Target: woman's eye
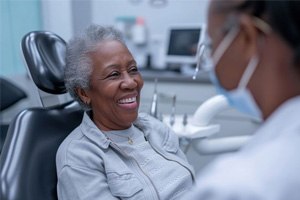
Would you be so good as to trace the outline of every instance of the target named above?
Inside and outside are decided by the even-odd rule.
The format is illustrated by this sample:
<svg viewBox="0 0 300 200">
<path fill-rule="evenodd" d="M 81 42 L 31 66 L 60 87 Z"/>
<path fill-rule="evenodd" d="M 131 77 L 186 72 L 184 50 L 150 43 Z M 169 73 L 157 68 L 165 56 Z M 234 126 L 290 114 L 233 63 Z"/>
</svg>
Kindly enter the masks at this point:
<svg viewBox="0 0 300 200">
<path fill-rule="evenodd" d="M 133 67 L 131 67 L 129 71 L 130 73 L 134 73 L 138 72 L 138 68 L 135 66 Z"/>
<path fill-rule="evenodd" d="M 113 72 L 108 75 L 108 78 L 112 77 L 116 77 L 120 75 L 120 73 L 116 71 Z"/>
</svg>

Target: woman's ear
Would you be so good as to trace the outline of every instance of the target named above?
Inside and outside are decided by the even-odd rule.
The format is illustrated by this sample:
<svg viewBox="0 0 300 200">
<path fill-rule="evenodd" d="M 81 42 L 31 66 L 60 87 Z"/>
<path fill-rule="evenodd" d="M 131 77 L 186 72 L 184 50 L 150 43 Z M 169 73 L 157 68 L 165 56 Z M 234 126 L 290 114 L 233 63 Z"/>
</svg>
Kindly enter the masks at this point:
<svg viewBox="0 0 300 200">
<path fill-rule="evenodd" d="M 254 55 L 258 55 L 258 47 L 259 37 L 259 33 L 251 16 L 250 16 L 246 14 L 241 14 L 239 20 L 241 33 L 243 44 L 243 52 L 249 59 L 253 57 Z"/>
<path fill-rule="evenodd" d="M 85 104 L 89 105 L 91 100 L 89 96 L 87 91 L 81 88 L 77 88 L 76 91 L 82 102 L 86 103 Z"/>
</svg>

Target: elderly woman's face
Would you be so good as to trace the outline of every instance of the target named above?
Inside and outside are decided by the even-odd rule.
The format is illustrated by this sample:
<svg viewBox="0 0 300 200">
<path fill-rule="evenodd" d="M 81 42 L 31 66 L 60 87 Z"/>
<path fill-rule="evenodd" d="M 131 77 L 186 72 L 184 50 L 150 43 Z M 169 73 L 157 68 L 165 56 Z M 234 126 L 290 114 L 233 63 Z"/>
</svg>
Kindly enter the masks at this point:
<svg viewBox="0 0 300 200">
<path fill-rule="evenodd" d="M 131 126 L 131 124 L 137 117 L 140 99 L 140 92 L 143 85 L 143 80 L 137 68 L 136 62 L 127 48 L 121 43 L 117 41 L 106 41 L 98 44 L 97 48 L 91 55 L 93 63 L 93 70 L 90 82 L 91 84 L 90 88 L 87 92 L 90 102 L 91 108 L 92 106 L 93 120 L 97 126 L 103 130 L 118 130 L 125 129 Z"/>
</svg>

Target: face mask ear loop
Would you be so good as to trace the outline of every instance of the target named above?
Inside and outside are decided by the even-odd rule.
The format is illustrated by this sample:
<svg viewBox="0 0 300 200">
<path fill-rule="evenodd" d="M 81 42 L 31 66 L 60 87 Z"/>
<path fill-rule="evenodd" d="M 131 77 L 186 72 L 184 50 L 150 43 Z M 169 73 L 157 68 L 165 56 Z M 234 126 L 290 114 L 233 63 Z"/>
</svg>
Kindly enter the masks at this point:
<svg viewBox="0 0 300 200">
<path fill-rule="evenodd" d="M 238 85 L 238 88 L 246 88 L 247 84 L 249 83 L 249 81 L 253 74 L 258 64 L 258 60 L 259 60 L 257 56 L 253 56 L 255 57 L 252 57 L 243 74 Z"/>
<path fill-rule="evenodd" d="M 225 37 L 221 42 L 217 48 L 212 56 L 213 64 L 214 62 L 214 67 L 216 67 L 222 57 L 231 44 L 238 34 L 240 28 L 236 27 L 226 36 Z"/>
<path fill-rule="evenodd" d="M 246 88 L 246 87 L 249 82 L 249 81 L 253 74 L 258 64 L 258 60 L 259 60 L 257 56 L 253 56 L 255 57 L 252 57 L 242 77 L 238 86 L 238 88 Z M 259 18 L 255 17 L 253 17 L 253 20 L 257 28 L 258 28 L 266 34 L 268 34 L 273 31 L 272 30 L 272 29 L 269 24 L 268 24 L 264 21 Z"/>
</svg>

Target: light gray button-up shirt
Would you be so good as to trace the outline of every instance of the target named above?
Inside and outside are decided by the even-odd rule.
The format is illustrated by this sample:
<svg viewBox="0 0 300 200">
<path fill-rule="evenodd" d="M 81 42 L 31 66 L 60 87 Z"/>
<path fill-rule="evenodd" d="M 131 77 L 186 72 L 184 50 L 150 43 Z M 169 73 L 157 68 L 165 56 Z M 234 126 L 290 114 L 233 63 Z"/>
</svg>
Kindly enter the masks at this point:
<svg viewBox="0 0 300 200">
<path fill-rule="evenodd" d="M 157 159 L 151 160 L 151 166 L 142 166 L 141 161 L 145 158 L 140 147 L 136 148 L 137 152 L 133 152 L 135 148 L 130 148 L 132 151 L 128 151 L 124 150 L 124 143 L 120 145 L 106 137 L 106 135 L 100 131 L 85 112 L 82 122 L 64 141 L 60 146 L 56 157 L 57 165 L 58 186 L 57 186 L 58 196 L 60 200 L 92 200 L 135 199 L 144 200 L 165 199 L 178 199 L 191 187 L 194 177 L 194 173 L 191 166 L 187 162 L 184 153 L 180 150 L 177 136 L 171 130 L 168 126 L 146 114 L 140 114 L 133 126 L 138 129 L 145 139 L 144 146 L 147 146 L 144 153 L 153 153 Z M 164 168 L 161 174 L 154 175 L 147 169 L 153 169 L 152 166 L 160 166 L 163 158 Z M 166 171 L 169 167 L 170 172 L 168 178 Z M 174 182 L 175 186 L 169 183 L 173 178 Z M 162 190 L 163 185 L 170 185 Z M 165 178 L 160 175 L 163 174 Z"/>
</svg>

